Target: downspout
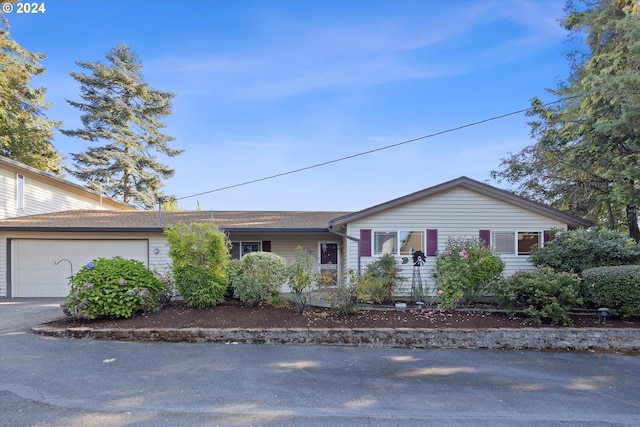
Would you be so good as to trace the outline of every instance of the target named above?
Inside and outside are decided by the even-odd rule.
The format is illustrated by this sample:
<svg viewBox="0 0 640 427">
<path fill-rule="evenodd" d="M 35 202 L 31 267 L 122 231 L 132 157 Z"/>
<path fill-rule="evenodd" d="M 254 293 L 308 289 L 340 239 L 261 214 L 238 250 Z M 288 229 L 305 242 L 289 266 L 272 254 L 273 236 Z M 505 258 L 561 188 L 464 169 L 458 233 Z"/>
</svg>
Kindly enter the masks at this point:
<svg viewBox="0 0 640 427">
<path fill-rule="evenodd" d="M 357 254 L 358 252 L 357 261 L 357 268 L 358 276 L 362 275 L 361 274 L 361 257 L 360 252 L 361 254 L 360 243 L 360 239 L 356 238 L 334 230 L 332 229 L 333 225 L 333 221 L 330 221 L 328 225 L 328 229 L 327 230 L 331 233 L 339 236 L 353 241 L 357 243 Z"/>
</svg>

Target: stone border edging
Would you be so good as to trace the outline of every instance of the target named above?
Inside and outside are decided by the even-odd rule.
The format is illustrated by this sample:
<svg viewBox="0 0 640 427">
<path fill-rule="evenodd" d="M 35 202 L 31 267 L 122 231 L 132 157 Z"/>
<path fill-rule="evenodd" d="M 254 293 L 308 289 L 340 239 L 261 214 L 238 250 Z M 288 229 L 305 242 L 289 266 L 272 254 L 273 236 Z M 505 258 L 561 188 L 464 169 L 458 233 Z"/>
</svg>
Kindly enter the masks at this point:
<svg viewBox="0 0 640 427">
<path fill-rule="evenodd" d="M 333 328 L 321 329 L 294 328 L 262 329 L 227 329 L 223 328 L 211 329 L 196 328 L 166 329 L 145 328 L 141 329 L 95 329 L 84 327 L 77 327 L 62 329 L 43 326 L 29 328 L 32 333 L 48 336 L 71 338 L 86 338 L 125 341 L 215 343 L 232 343 L 318 345 L 433 349 L 502 349 L 517 350 L 521 349 L 540 350 L 594 350 L 632 352 L 640 352 L 640 329 L 630 328 L 535 328 L 441 329 L 402 328 L 354 329 Z"/>
</svg>

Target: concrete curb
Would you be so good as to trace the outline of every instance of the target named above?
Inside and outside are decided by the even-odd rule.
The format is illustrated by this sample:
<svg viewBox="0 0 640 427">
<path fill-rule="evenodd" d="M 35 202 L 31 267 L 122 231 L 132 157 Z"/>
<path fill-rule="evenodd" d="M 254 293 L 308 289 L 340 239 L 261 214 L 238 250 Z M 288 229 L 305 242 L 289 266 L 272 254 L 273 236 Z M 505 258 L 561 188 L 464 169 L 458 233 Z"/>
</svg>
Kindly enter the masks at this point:
<svg viewBox="0 0 640 427">
<path fill-rule="evenodd" d="M 569 350 L 585 351 L 590 350 L 633 352 L 640 352 L 640 329 L 629 328 L 514 328 L 476 329 L 428 329 L 406 328 L 393 329 L 389 328 L 369 329 L 309 329 L 305 328 L 275 329 L 210 329 L 194 328 L 172 329 L 96 329 L 81 327 L 62 329 L 45 326 L 37 326 L 30 329 L 32 333 L 48 336 L 71 338 L 84 338 L 125 341 L 215 343 L 293 344 L 298 345 L 330 345 L 341 346 L 440 349 L 494 349 Z"/>
</svg>

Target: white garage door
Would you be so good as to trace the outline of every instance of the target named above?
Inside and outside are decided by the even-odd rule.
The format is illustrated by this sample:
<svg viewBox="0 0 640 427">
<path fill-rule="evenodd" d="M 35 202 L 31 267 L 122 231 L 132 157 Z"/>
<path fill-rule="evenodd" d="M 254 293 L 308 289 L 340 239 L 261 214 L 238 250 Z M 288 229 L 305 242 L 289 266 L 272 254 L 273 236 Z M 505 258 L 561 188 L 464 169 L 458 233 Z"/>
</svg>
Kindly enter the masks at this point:
<svg viewBox="0 0 640 427">
<path fill-rule="evenodd" d="M 116 256 L 120 256 L 126 259 L 138 259 L 148 267 L 148 240 L 48 240 L 14 239 L 11 243 L 11 284 L 13 297 L 66 297 L 69 292 L 69 277 L 71 273 L 71 265 L 66 261 L 56 262 L 67 258 L 72 263 L 74 273 L 95 258 L 110 258 Z"/>
</svg>

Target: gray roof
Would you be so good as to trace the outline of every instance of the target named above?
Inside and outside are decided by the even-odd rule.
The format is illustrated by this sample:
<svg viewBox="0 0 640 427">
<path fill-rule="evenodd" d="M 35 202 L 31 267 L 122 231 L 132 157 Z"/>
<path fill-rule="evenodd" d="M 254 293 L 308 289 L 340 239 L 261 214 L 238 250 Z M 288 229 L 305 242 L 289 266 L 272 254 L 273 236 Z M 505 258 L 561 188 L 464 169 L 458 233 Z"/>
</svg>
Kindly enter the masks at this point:
<svg viewBox="0 0 640 427">
<path fill-rule="evenodd" d="M 229 232 L 318 232 L 327 231 L 327 225 L 331 219 L 347 214 L 347 212 L 270 211 L 114 211 L 92 210 L 74 210 L 13 218 L 0 221 L 0 230 L 10 231 L 139 231 L 160 232 L 167 226 L 179 223 L 210 222 Z"/>
<path fill-rule="evenodd" d="M 341 217 L 333 219 L 330 224 L 331 227 L 340 226 L 345 224 L 386 210 L 395 207 L 457 187 L 463 187 L 536 213 L 545 216 L 558 220 L 567 224 L 571 227 L 589 227 L 593 225 L 593 222 L 581 218 L 524 198 L 507 191 L 480 182 L 463 176 L 459 178 L 380 204 L 357 212 L 351 213 Z"/>
<path fill-rule="evenodd" d="M 0 221 L 0 231 L 90 231 L 94 232 L 109 231 L 134 231 L 161 232 L 165 227 L 182 222 L 210 222 L 229 232 L 241 233 L 264 232 L 276 233 L 317 232 L 327 232 L 328 226 L 335 227 L 395 207 L 459 186 L 484 194 L 488 196 L 557 220 L 567 224 L 571 227 L 592 227 L 592 222 L 547 206 L 515 195 L 511 193 L 465 177 L 461 177 L 366 209 L 356 212 L 324 211 L 187 211 L 125 211 L 77 210 L 11 218 Z"/>
</svg>

